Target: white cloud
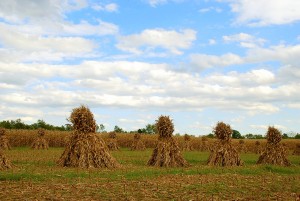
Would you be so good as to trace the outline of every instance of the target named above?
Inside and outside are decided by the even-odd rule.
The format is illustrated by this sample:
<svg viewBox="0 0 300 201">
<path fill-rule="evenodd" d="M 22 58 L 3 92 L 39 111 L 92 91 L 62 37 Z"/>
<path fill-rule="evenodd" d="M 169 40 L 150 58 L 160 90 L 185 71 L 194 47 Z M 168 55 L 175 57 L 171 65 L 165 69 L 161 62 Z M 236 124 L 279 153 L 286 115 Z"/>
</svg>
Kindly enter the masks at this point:
<svg viewBox="0 0 300 201">
<path fill-rule="evenodd" d="M 242 58 L 238 55 L 232 53 L 228 53 L 220 56 L 203 54 L 194 54 L 190 55 L 190 59 L 193 66 L 194 65 L 201 69 L 211 68 L 214 67 L 218 67 L 234 65 L 244 63 L 243 58 Z"/>
<path fill-rule="evenodd" d="M 217 7 L 206 7 L 208 8 L 203 8 L 198 11 L 201 13 L 205 13 L 213 11 L 218 13 L 222 12 L 222 9 Z"/>
<path fill-rule="evenodd" d="M 0 45 L 4 46 L 0 50 L 0 58 L 4 58 L 3 62 L 4 61 L 8 62 L 15 61 L 58 61 L 66 58 L 83 57 L 92 56 L 93 50 L 97 47 L 93 41 L 79 37 L 44 37 L 37 35 L 33 35 L 25 34 L 10 30 L 0 26 L 0 32 L 2 33 L 0 36 Z"/>
<path fill-rule="evenodd" d="M 0 24 L 5 28 L 28 34 L 48 35 L 83 35 L 81 36 L 90 35 L 95 35 L 99 36 L 115 34 L 118 32 L 118 26 L 114 24 L 102 21 L 99 19 L 94 19 L 99 22 L 92 24 L 86 21 L 82 21 L 75 23 L 70 22 L 65 19 L 65 14 L 70 11 L 79 10 L 88 6 L 87 0 L 65 0 L 61 1 L 57 0 L 49 1 L 44 0 L 38 1 L 32 1 L 13 0 L 9 1 L 0 1 L 0 19 L 4 20 Z M 107 4 L 103 8 L 111 12 L 116 11 L 118 5 L 114 4 Z"/>
<path fill-rule="evenodd" d="M 250 62 L 255 62 L 274 61 L 278 61 L 282 63 L 283 64 L 291 65 L 295 65 L 297 66 L 299 62 L 298 63 L 300 52 L 300 45 L 289 46 L 285 45 L 279 45 L 275 46 L 272 46 L 268 48 L 256 48 L 250 49 L 247 53 L 247 60 Z"/>
<path fill-rule="evenodd" d="M 73 53 L 80 53 L 91 52 L 95 48 L 95 44 L 91 41 L 83 38 L 77 37 L 43 37 L 35 35 L 22 34 L 5 29 L 0 26 L 0 32 L 2 33 L 0 36 L 0 40 L 4 46 L 8 48 L 12 48 L 17 50 L 30 51 L 47 51 Z"/>
<path fill-rule="evenodd" d="M 294 0 L 252 0 L 251 1 L 247 0 L 225 0 L 230 3 L 231 8 L 232 12 L 237 13 L 236 23 L 241 24 L 245 24 L 255 26 L 262 26 L 275 24 L 276 25 L 292 23 L 300 20 L 300 1 Z"/>
<path fill-rule="evenodd" d="M 88 5 L 86 0 L 51 0 L 53 1 L 43 0 L 34 1 L 26 0 L 12 0 L 8 1 L 0 1 L 0 17 L 9 22 L 16 23 L 20 23 L 25 21 L 29 19 L 29 20 L 37 22 L 40 21 L 57 20 L 63 17 L 64 12 L 67 12 L 73 10 L 80 10 Z"/>
<path fill-rule="evenodd" d="M 224 36 L 223 35 L 223 40 L 227 43 L 234 42 L 238 42 L 241 47 L 249 48 L 253 48 L 261 46 L 265 43 L 265 40 L 261 38 L 257 38 L 249 34 L 243 33 L 239 33 L 239 34 Z"/>
<path fill-rule="evenodd" d="M 168 0 L 147 0 L 150 5 L 154 7 L 160 4 L 163 4 L 168 2 Z"/>
<path fill-rule="evenodd" d="M 225 54 L 221 55 L 194 54 L 190 54 L 190 61 L 193 66 L 201 70 L 208 68 L 227 66 L 235 65 L 240 64 L 248 64 L 268 62 L 272 61 L 276 61 L 287 66 L 298 66 L 298 60 L 300 53 L 300 45 L 278 45 L 276 46 L 272 46 L 267 48 L 263 48 L 258 46 L 251 48 L 246 51 L 246 56 L 242 57 L 236 54 L 230 53 Z M 231 41 L 235 37 L 225 37 L 226 40 Z M 246 37 L 247 39 L 247 34 Z"/>
<path fill-rule="evenodd" d="M 223 84 L 226 86 L 233 86 L 237 87 L 242 85 L 246 86 L 250 86 L 261 85 L 270 84 L 274 83 L 275 79 L 275 77 L 274 73 L 264 69 L 259 69 L 257 70 L 250 70 L 249 72 L 243 73 L 239 73 L 235 71 L 232 71 L 227 74 L 212 74 L 206 78 L 207 82 Z"/>
<path fill-rule="evenodd" d="M 114 3 L 112 3 L 104 5 L 100 4 L 96 4 L 92 6 L 93 9 L 99 11 L 115 12 L 119 11 L 118 10 L 118 5 Z"/>
<path fill-rule="evenodd" d="M 266 133 L 269 126 L 273 126 L 278 129 L 280 130 L 284 130 L 288 128 L 287 127 L 282 125 L 250 125 L 251 128 L 254 128 L 260 130 L 265 131 L 265 133 Z"/>
<path fill-rule="evenodd" d="M 217 43 L 215 39 L 209 39 L 209 45 L 215 45 Z"/>
<path fill-rule="evenodd" d="M 283 103 L 300 100 L 297 92 L 300 88 L 299 84 L 293 83 L 289 83 L 275 87 L 273 85 L 276 80 L 274 73 L 263 69 L 249 71 L 245 73 L 229 72 L 228 75 L 220 75 L 216 76 L 211 74 L 201 77 L 187 73 L 172 71 L 167 64 L 151 64 L 140 62 L 128 62 L 124 61 L 114 62 L 101 62 L 91 61 L 76 65 L 50 65 L 28 64 L 1 64 L 0 70 L 2 77 L 1 79 L 3 83 L 12 87 L 22 87 L 30 91 L 22 91 L 11 89 L 6 89 L 0 97 L 0 101 L 4 103 L 8 103 L 30 107 L 72 106 L 82 103 L 98 107 L 104 106 L 121 107 L 146 108 L 162 108 L 172 110 L 199 110 L 209 107 L 232 111 L 239 110 L 246 111 L 250 114 L 265 113 L 274 113 L 279 111 L 280 107 L 275 104 L 279 102 Z M 67 82 L 60 82 L 54 80 L 70 80 Z M 11 79 L 2 79 L 8 77 Z"/>
<path fill-rule="evenodd" d="M 300 79 L 300 68 L 298 66 L 286 65 L 279 69 L 280 80 L 283 80 L 281 81 L 287 83 L 292 82 L 298 82 Z"/>
<path fill-rule="evenodd" d="M 120 50 L 127 51 L 136 54 L 141 54 L 144 52 L 152 52 L 158 48 L 162 48 L 167 50 L 173 54 L 180 55 L 184 53 L 180 49 L 188 49 L 196 39 L 196 31 L 191 29 L 187 29 L 177 32 L 172 30 L 158 29 L 146 29 L 139 34 L 135 34 L 126 36 L 120 36 L 117 46 Z"/>
<path fill-rule="evenodd" d="M 98 25 L 91 25 L 90 23 L 83 21 L 82 20 L 79 24 L 75 24 L 65 23 L 61 24 L 58 28 L 59 33 L 62 34 L 80 35 L 84 36 L 93 35 L 93 36 L 112 35 L 117 34 L 119 30 L 118 26 L 114 24 L 101 21 L 98 22 Z"/>
</svg>

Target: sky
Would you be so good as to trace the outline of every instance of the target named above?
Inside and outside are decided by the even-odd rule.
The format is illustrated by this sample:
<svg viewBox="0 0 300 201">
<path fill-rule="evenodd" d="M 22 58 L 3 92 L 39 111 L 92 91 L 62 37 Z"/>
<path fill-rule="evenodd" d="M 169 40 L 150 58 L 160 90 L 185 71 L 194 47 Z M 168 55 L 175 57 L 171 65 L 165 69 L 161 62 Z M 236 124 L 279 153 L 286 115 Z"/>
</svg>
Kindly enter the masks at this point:
<svg viewBox="0 0 300 201">
<path fill-rule="evenodd" d="M 73 108 L 85 105 L 92 111 L 98 124 L 103 124 L 109 132 L 116 125 L 128 131 L 135 130 L 155 121 L 161 115 L 169 115 L 173 120 L 176 133 L 198 135 L 210 134 L 218 121 L 223 121 L 242 134 L 265 134 L 268 126 L 275 126 L 283 132 L 300 132 L 300 61 L 300 0 L 132 0 L 10 0 L 0 2 L 0 120 L 13 120 L 20 118 L 26 123 L 33 123 L 40 119 L 57 126 L 66 124 Z"/>
</svg>

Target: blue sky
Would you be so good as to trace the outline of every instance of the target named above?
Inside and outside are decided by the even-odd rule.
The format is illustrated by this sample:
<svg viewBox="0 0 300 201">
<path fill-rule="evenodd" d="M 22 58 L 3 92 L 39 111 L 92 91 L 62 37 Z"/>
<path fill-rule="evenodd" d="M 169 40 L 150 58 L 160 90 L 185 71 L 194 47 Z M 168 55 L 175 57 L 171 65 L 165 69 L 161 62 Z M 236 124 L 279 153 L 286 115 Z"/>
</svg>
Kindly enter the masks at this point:
<svg viewBox="0 0 300 201">
<path fill-rule="evenodd" d="M 0 1 L 0 120 L 6 120 L 19 118 L 28 123 L 36 122 L 38 118 L 55 125 L 64 125 L 73 108 L 83 104 L 89 106 L 95 116 L 97 123 L 104 124 L 108 132 L 116 125 L 126 130 L 135 130 L 155 121 L 159 115 L 170 115 L 174 122 L 176 133 L 199 135 L 210 133 L 217 121 L 223 121 L 242 133 L 264 134 L 269 125 L 275 126 L 285 132 L 299 132 L 300 86 L 300 68 L 299 64 L 300 50 L 300 1 L 293 0 L 149 0 L 114 1 L 88 0 L 11 0 Z"/>
</svg>

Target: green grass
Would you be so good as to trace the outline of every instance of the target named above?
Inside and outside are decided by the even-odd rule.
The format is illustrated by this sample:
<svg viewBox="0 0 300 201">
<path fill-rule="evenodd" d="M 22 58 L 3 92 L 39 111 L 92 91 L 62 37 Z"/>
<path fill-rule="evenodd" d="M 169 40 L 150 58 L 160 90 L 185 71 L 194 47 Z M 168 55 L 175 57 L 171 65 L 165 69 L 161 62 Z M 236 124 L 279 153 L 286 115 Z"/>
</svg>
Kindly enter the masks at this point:
<svg viewBox="0 0 300 201">
<path fill-rule="evenodd" d="M 63 152 L 63 148 L 51 148 L 48 150 L 32 150 L 27 147 L 19 147 L 4 152 L 13 162 L 14 168 L 10 170 L 0 172 L 0 183 L 6 182 L 7 189 L 18 187 L 22 189 L 24 184 L 28 182 L 36 187 L 42 188 L 50 196 L 53 192 L 58 193 L 66 199 L 71 199 L 74 193 L 80 193 L 79 189 L 90 198 L 96 198 L 100 194 L 105 199 L 109 199 L 113 196 L 119 195 L 122 200 L 126 197 L 136 197 L 136 198 L 164 200 L 193 199 L 197 196 L 216 196 L 221 199 L 229 199 L 239 197 L 258 199 L 252 192 L 261 190 L 262 186 L 265 188 L 266 193 L 261 194 L 265 196 L 275 195 L 279 192 L 283 193 L 287 192 L 286 196 L 299 193 L 300 185 L 300 156 L 288 156 L 292 164 L 290 167 L 282 167 L 270 165 L 255 165 L 259 155 L 253 154 L 240 154 L 245 165 L 241 167 L 213 167 L 205 165 L 209 154 L 208 152 L 201 152 L 195 151 L 183 152 L 183 156 L 191 165 L 186 168 L 168 168 L 148 167 L 146 164 L 152 153 L 151 148 L 144 151 L 131 151 L 127 148 L 112 152 L 112 155 L 122 164 L 121 168 L 112 170 L 104 169 L 91 169 L 67 168 L 58 167 L 55 163 Z M 57 188 L 58 183 L 64 186 L 61 188 L 67 188 L 66 192 Z M 0 186 L 0 200 L 1 196 L 1 184 Z M 46 191 L 49 187 L 51 191 Z M 31 189 L 27 191 L 33 193 Z M 77 190 L 73 191 L 76 186 Z"/>
<path fill-rule="evenodd" d="M 74 168 L 65 168 L 57 167 L 55 162 L 60 156 L 63 150 L 62 148 L 51 148 L 48 150 L 32 150 L 27 147 L 22 147 L 20 148 L 15 148 L 10 151 L 6 151 L 7 156 L 12 159 L 15 169 L 2 172 L 1 171 L 0 180 L 16 180 L 25 179 L 43 180 L 51 178 L 54 179 L 60 178 L 56 176 L 60 174 L 62 178 L 67 178 L 71 179 L 76 178 L 85 178 L 89 177 L 98 178 L 107 178 L 115 180 L 121 177 L 128 179 L 136 179 L 153 178 L 165 175 L 189 175 L 228 174 L 253 175 L 262 175 L 268 173 L 276 173 L 281 174 L 298 175 L 300 172 L 299 160 L 299 156 L 290 156 L 289 158 L 293 166 L 289 167 L 284 167 L 268 165 L 255 165 L 259 155 L 253 154 L 241 154 L 241 158 L 246 164 L 242 167 L 214 167 L 206 166 L 205 164 L 209 155 L 209 152 L 200 152 L 196 151 L 184 152 L 183 154 L 185 158 L 191 165 L 187 168 L 168 168 L 148 167 L 146 164 L 153 150 L 148 149 L 144 151 L 131 151 L 127 148 L 112 152 L 113 156 L 122 164 L 122 168 L 116 170 L 98 169 L 87 170 Z"/>
</svg>

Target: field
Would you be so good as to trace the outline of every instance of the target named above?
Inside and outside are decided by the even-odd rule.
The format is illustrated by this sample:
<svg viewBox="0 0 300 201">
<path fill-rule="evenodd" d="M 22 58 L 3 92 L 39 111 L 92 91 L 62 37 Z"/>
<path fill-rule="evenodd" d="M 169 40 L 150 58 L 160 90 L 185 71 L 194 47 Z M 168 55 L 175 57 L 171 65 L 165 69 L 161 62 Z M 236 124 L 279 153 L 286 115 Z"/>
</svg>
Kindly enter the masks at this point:
<svg viewBox="0 0 300 201">
<path fill-rule="evenodd" d="M 123 148 L 119 151 L 112 152 L 113 156 L 122 164 L 122 168 L 114 170 L 100 169 L 92 169 L 88 170 L 73 168 L 61 168 L 56 166 L 55 162 L 63 152 L 63 148 L 51 148 L 48 150 L 32 150 L 27 147 L 17 147 L 4 153 L 11 158 L 15 167 L 11 170 L 0 172 L 0 200 L 299 200 L 300 192 L 300 156 L 289 156 L 292 163 L 292 167 L 281 167 L 265 165 L 259 166 L 254 164 L 259 156 L 255 154 L 240 154 L 245 163 L 244 167 L 226 168 L 210 167 L 205 165 L 209 153 L 196 151 L 183 152 L 185 157 L 191 165 L 189 168 L 160 168 L 148 167 L 145 165 L 151 154 L 151 148 L 144 151 L 131 151 L 127 148 Z"/>
</svg>

